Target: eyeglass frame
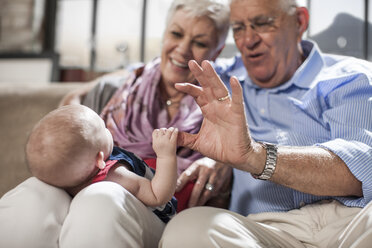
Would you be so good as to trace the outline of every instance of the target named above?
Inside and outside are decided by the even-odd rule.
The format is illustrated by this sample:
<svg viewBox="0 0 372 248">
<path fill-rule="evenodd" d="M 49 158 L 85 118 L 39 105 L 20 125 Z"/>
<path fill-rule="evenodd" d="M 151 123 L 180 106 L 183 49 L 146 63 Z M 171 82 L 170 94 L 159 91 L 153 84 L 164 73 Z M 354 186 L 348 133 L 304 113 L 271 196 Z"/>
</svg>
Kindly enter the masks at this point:
<svg viewBox="0 0 372 248">
<path fill-rule="evenodd" d="M 240 38 L 244 35 L 247 30 L 248 26 L 254 31 L 259 34 L 268 32 L 273 28 L 275 27 L 274 23 L 276 19 L 276 17 L 264 17 L 265 19 L 263 22 L 261 16 L 261 20 L 257 20 L 249 21 L 248 25 L 244 23 L 245 22 L 239 22 L 231 23 L 230 26 L 232 30 L 234 39 L 236 39 Z M 239 34 L 236 32 L 240 32 Z"/>
<path fill-rule="evenodd" d="M 248 25 L 243 22 L 234 22 L 230 24 L 230 28 L 232 29 L 234 39 L 238 39 L 242 37 L 244 32 L 244 35 L 246 31 L 248 26 L 254 31 L 258 34 L 266 33 L 272 31 L 276 28 L 275 22 L 278 18 L 278 16 L 269 16 L 259 15 L 261 16 L 254 17 L 252 21 L 248 20 L 249 24 Z M 241 34 L 237 35 L 235 30 L 238 28 L 242 29 L 238 31 L 242 31 Z M 292 5 L 291 4 L 290 8 L 295 8 L 298 6 Z M 241 25 L 238 27 L 234 26 L 236 25 Z"/>
</svg>

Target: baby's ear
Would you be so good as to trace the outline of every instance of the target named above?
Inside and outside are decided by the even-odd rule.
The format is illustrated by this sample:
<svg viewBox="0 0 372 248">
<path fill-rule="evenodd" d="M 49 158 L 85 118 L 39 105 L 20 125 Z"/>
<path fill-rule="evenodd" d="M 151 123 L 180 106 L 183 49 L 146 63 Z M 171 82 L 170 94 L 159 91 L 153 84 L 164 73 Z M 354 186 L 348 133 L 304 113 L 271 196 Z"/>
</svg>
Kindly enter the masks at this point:
<svg viewBox="0 0 372 248">
<path fill-rule="evenodd" d="M 101 151 L 97 154 L 96 159 L 96 165 L 100 170 L 101 168 L 101 170 L 105 168 L 106 164 L 104 160 L 104 153 Z"/>
</svg>

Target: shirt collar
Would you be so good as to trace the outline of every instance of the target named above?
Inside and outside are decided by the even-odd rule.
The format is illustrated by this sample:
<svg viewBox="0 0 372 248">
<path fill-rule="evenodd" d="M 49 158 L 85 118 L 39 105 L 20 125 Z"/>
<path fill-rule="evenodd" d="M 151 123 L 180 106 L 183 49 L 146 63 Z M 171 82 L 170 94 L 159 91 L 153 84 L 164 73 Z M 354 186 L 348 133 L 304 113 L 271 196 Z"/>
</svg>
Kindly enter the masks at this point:
<svg viewBox="0 0 372 248">
<path fill-rule="evenodd" d="M 241 54 L 240 53 L 236 55 L 233 58 L 229 59 L 231 61 L 225 61 L 228 62 L 223 64 L 228 65 L 229 68 L 225 68 L 227 72 L 227 74 L 229 78 L 233 76 L 237 77 L 238 80 L 242 82 L 247 78 L 248 78 L 248 75 L 245 67 L 241 58 Z"/>
<path fill-rule="evenodd" d="M 296 71 L 292 78 L 287 82 L 291 82 L 297 86 L 301 88 L 307 89 L 311 88 L 315 82 L 314 78 L 315 79 L 323 67 L 325 63 L 322 57 L 321 52 L 317 44 L 311 41 L 307 41 L 303 40 L 301 44 L 304 54 L 306 57 L 305 61 L 301 65 Z"/>
</svg>

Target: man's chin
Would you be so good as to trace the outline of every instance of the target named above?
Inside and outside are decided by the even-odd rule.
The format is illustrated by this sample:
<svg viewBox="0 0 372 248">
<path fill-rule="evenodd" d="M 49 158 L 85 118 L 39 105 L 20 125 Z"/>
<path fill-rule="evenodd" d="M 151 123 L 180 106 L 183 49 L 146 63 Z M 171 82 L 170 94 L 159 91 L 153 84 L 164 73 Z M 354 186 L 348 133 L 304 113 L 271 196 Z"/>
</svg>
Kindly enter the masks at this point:
<svg viewBox="0 0 372 248">
<path fill-rule="evenodd" d="M 267 77 L 267 74 L 261 75 L 252 74 L 248 73 L 253 83 L 260 87 L 261 88 L 269 88 L 273 87 L 272 77 Z"/>
</svg>

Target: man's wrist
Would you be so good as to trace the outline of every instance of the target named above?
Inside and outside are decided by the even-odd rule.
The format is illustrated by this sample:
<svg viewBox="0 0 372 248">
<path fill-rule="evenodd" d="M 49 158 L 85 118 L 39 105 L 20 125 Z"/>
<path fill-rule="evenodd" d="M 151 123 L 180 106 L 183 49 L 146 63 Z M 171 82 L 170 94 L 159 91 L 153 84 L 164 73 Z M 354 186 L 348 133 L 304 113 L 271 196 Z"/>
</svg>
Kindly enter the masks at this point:
<svg viewBox="0 0 372 248">
<path fill-rule="evenodd" d="M 257 179 L 266 180 L 270 179 L 274 173 L 276 168 L 277 158 L 277 146 L 273 144 L 262 142 L 256 142 L 258 143 L 262 145 L 262 146 L 266 151 L 266 157 L 265 166 L 263 170 L 260 174 L 253 174 L 252 172 L 252 176 Z"/>
<path fill-rule="evenodd" d="M 254 142 L 251 146 L 250 152 L 247 155 L 246 161 L 244 165 L 246 165 L 241 169 L 249 172 L 253 175 L 254 174 L 261 174 L 263 171 L 265 167 L 266 155 L 266 150 L 262 145 L 260 142 Z"/>
</svg>

